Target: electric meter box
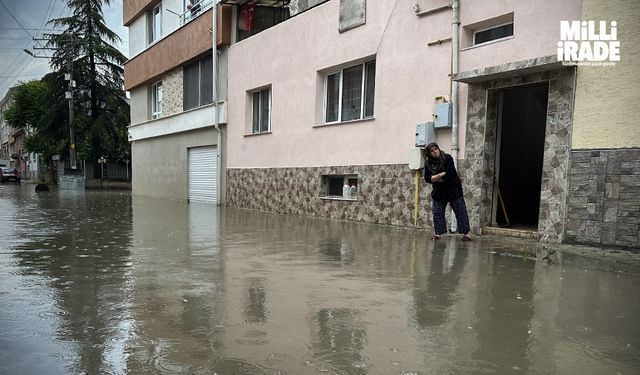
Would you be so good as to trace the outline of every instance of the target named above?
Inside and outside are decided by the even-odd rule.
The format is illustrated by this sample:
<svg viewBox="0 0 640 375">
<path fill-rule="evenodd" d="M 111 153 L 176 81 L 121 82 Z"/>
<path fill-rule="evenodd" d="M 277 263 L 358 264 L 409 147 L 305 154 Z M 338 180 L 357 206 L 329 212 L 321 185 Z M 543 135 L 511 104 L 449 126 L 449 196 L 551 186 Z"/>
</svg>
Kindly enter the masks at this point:
<svg viewBox="0 0 640 375">
<path fill-rule="evenodd" d="M 425 167 L 424 166 L 424 157 L 423 153 L 424 149 L 416 147 L 410 151 L 409 164 L 409 168 L 412 170 L 420 170 Z"/>
<path fill-rule="evenodd" d="M 434 123 L 436 129 L 447 128 L 451 128 L 451 111 L 452 109 L 450 101 L 445 103 L 437 103 L 435 106 L 435 116 Z"/>
<path fill-rule="evenodd" d="M 429 122 L 425 123 L 418 123 L 416 126 L 416 132 L 415 147 L 426 147 L 427 144 L 435 141 L 436 136 L 435 131 L 435 127 L 433 122 Z"/>
</svg>

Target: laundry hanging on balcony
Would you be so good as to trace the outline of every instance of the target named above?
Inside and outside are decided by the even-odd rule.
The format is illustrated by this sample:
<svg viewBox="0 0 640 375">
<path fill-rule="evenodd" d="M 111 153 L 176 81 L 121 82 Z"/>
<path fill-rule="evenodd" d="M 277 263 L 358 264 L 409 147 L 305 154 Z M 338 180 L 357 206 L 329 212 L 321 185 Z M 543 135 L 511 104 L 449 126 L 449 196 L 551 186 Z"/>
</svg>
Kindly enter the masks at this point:
<svg viewBox="0 0 640 375">
<path fill-rule="evenodd" d="M 239 29 L 243 31 L 251 31 L 253 26 L 255 16 L 256 6 L 255 4 L 243 4 L 241 8 L 239 16 L 238 25 Z"/>
</svg>

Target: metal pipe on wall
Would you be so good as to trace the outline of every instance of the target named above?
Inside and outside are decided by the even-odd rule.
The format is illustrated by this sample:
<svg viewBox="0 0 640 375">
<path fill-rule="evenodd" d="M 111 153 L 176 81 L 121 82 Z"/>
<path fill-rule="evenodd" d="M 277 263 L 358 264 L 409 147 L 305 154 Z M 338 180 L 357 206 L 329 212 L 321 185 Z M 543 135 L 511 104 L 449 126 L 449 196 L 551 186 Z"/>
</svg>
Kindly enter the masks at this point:
<svg viewBox="0 0 640 375">
<path fill-rule="evenodd" d="M 218 61 L 217 38 L 217 14 L 218 0 L 213 0 L 212 11 L 212 62 L 213 76 L 212 99 L 214 106 L 215 113 L 214 114 L 214 124 L 217 134 L 217 140 L 216 149 L 217 153 L 216 158 L 216 167 L 217 171 L 216 186 L 216 204 L 219 205 L 221 204 L 221 165 L 221 158 L 222 138 L 219 123 L 218 89 L 219 78 L 218 75 Z"/>
<path fill-rule="evenodd" d="M 458 92 L 457 82 L 453 78 L 458 72 L 459 35 L 459 0 L 453 0 L 452 5 L 453 13 L 452 28 L 451 71 L 451 95 L 452 117 L 452 156 L 455 162 L 457 162 L 458 156 L 458 129 L 457 90 Z"/>
<path fill-rule="evenodd" d="M 451 148 L 451 152 L 454 164 L 457 170 L 458 150 L 459 149 L 458 142 L 458 90 L 457 81 L 454 80 L 454 75 L 458 73 L 459 38 L 459 0 L 452 0 L 452 30 L 451 65 L 451 73 L 450 77 L 451 87 L 450 99 L 451 103 L 452 121 Z M 451 213 L 451 231 L 453 232 L 457 231 L 457 221 L 452 211 Z"/>
</svg>

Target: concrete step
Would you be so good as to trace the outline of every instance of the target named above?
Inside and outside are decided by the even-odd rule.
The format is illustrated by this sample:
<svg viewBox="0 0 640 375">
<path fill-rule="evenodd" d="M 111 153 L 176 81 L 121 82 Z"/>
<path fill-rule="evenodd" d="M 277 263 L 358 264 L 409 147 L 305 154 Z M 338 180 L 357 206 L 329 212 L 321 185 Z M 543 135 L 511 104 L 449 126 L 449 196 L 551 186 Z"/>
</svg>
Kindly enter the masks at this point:
<svg viewBox="0 0 640 375">
<path fill-rule="evenodd" d="M 489 227 L 482 227 L 482 234 L 488 235 L 492 235 L 510 237 L 523 238 L 539 240 L 539 234 L 537 231 L 511 228 Z"/>
</svg>

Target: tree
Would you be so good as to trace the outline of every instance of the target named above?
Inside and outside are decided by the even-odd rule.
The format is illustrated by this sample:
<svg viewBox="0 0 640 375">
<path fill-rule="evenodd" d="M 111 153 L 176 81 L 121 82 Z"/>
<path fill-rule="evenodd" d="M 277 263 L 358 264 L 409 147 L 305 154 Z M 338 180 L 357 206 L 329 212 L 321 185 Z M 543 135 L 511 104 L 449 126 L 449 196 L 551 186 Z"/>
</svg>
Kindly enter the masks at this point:
<svg viewBox="0 0 640 375">
<path fill-rule="evenodd" d="M 55 169 L 52 163 L 52 155 L 61 154 L 68 148 L 68 127 L 64 126 L 67 122 L 66 110 L 67 104 L 64 98 L 64 79 L 57 73 L 50 73 L 38 81 L 23 82 L 14 87 L 13 104 L 5 113 L 5 118 L 11 127 L 25 130 L 25 137 L 24 146 L 27 151 L 40 154 L 46 170 L 50 173 L 49 178 L 53 182 Z"/>
<path fill-rule="evenodd" d="M 72 16 L 50 20 L 50 24 L 65 29 L 62 33 L 49 35 L 49 46 L 55 49 L 50 63 L 54 69 L 63 72 L 72 72 L 72 78 L 77 84 L 73 90 L 75 115 L 73 124 L 76 134 L 77 155 L 80 159 L 95 160 L 103 156 L 112 161 L 130 159 L 130 150 L 126 129 L 129 122 L 129 106 L 123 87 L 123 66 L 127 58 L 112 45 L 121 39 L 106 26 L 102 12 L 102 4 L 109 5 L 112 0 L 68 0 L 67 5 L 73 12 Z"/>
</svg>

